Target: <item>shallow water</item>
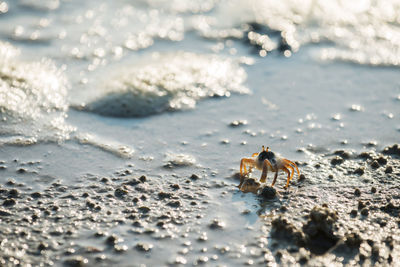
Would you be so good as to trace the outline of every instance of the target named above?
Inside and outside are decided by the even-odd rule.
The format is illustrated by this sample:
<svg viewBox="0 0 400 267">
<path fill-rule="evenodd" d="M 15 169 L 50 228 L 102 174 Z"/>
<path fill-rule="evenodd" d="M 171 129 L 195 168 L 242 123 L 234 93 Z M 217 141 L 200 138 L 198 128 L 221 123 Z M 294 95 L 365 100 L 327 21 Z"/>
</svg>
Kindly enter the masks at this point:
<svg viewBox="0 0 400 267">
<path fill-rule="evenodd" d="M 258 263 L 276 249 L 270 236 L 270 221 L 283 205 L 290 206 L 290 200 L 262 201 L 252 194 L 244 194 L 235 187 L 239 182 L 231 177 L 238 171 L 240 159 L 260 150 L 264 144 L 288 159 L 301 163 L 300 170 L 308 178 L 305 187 L 292 185 L 294 207 L 290 216 L 304 216 L 300 211 L 328 201 L 337 210 L 351 204 L 351 190 L 358 186 L 365 195 L 371 186 L 398 186 L 398 166 L 383 185 L 384 168 L 364 172 L 363 179 L 351 174 L 360 162 L 353 159 L 339 167 L 329 165 L 329 159 L 337 148 L 356 153 L 366 150 L 380 150 L 399 141 L 400 82 L 398 77 L 399 47 L 399 15 L 396 1 L 386 1 L 385 5 L 368 1 L 358 1 L 352 5 L 341 2 L 308 1 L 300 5 L 295 1 L 284 1 L 279 4 L 262 1 L 174 1 L 173 5 L 165 1 L 118 1 L 99 3 L 95 1 L 24 1 L 4 1 L 0 5 L 0 92 L 1 134 L 0 138 L 1 182 L 7 189 L 17 186 L 22 193 L 48 192 L 55 200 L 47 206 L 58 205 L 68 219 L 80 214 L 89 220 L 61 219 L 65 225 L 74 229 L 73 237 L 33 234 L 22 254 L 8 249 L 7 253 L 26 263 L 55 262 L 58 266 L 71 256 L 82 255 L 92 263 L 127 265 L 134 259 L 140 264 L 201 263 L 235 265 Z M 127 196 L 121 199 L 102 195 L 104 189 L 111 194 L 130 179 L 142 175 L 148 178 L 147 190 L 127 188 Z M 149 206 L 154 214 L 136 218 L 149 226 L 132 228 L 132 219 L 116 222 L 128 210 L 138 210 L 141 206 Z M 127 252 L 120 251 L 95 235 L 98 230 L 123 237 Z M 143 229 L 154 228 L 155 218 L 164 212 L 172 217 L 171 224 L 154 234 L 143 234 Z M 34 256 L 39 241 L 53 239 L 60 243 L 50 252 Z M 96 259 L 96 254 L 84 252 L 89 247 L 98 247 L 108 260 Z M 99 215 L 83 209 L 93 201 L 102 208 Z M 305 190 L 313 196 L 302 206 L 296 202 Z M 209 226 L 215 218 L 226 224 L 219 231 Z M 284 174 L 280 174 L 276 187 L 283 197 Z M 155 246 L 146 254 L 136 245 L 141 242 Z M 158 191 L 174 192 L 172 199 L 159 199 Z M 342 201 L 337 195 L 343 185 L 349 197 Z M 16 205 L 22 210 L 30 202 L 21 198 Z M 43 208 L 35 201 L 32 213 Z M 20 186 L 6 184 L 9 180 L 25 184 Z M 286 265 L 297 259 L 287 255 Z M 137 205 L 130 199 L 143 197 Z M 69 247 L 75 249 L 74 253 L 64 254 Z M 78 198 L 86 192 L 90 193 L 89 198 Z M 182 186 L 180 190 L 170 188 L 175 184 Z M 111 180 L 109 184 L 100 181 L 105 177 Z M 313 168 L 315 164 L 323 165 L 320 169 Z M 335 175 L 333 180 L 326 178 L 330 174 Z M 200 179 L 190 179 L 195 173 Z M 177 208 L 174 201 L 182 201 Z"/>
</svg>

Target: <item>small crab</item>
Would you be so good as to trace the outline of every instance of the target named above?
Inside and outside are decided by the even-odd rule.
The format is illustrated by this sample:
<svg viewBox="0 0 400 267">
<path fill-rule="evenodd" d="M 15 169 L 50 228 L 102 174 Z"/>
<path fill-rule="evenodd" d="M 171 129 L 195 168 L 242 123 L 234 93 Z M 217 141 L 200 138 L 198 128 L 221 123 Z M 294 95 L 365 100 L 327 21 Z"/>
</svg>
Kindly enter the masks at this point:
<svg viewBox="0 0 400 267">
<path fill-rule="evenodd" d="M 276 181 L 278 175 L 278 171 L 281 170 L 285 171 L 288 175 L 287 178 L 287 182 L 284 188 L 288 188 L 290 180 L 293 178 L 295 168 L 299 177 L 300 177 L 300 173 L 296 164 L 289 160 L 276 156 L 273 152 L 269 151 L 269 147 L 265 148 L 263 145 L 261 153 L 254 153 L 251 158 L 241 158 L 240 169 L 241 181 L 237 188 L 241 188 L 245 179 L 243 178 L 252 172 L 253 167 L 263 171 L 260 178 L 260 183 L 265 183 L 268 171 L 276 172 L 271 186 L 272 188 Z M 248 171 L 246 167 L 249 167 Z"/>
</svg>

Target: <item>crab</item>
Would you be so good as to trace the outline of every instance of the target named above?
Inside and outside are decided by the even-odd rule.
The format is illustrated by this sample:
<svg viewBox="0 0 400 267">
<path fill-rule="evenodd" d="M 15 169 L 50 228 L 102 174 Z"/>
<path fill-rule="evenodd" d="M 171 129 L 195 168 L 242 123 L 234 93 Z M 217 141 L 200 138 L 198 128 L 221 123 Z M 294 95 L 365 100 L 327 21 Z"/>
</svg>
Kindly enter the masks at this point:
<svg viewBox="0 0 400 267">
<path fill-rule="evenodd" d="M 240 190 L 245 180 L 244 177 L 251 173 L 254 167 L 255 168 L 263 171 L 260 178 L 260 183 L 265 183 L 267 176 L 268 171 L 276 172 L 271 185 L 273 187 L 277 179 L 279 170 L 282 170 L 287 173 L 287 180 L 286 184 L 284 188 L 287 189 L 296 169 L 299 179 L 300 177 L 300 173 L 296 164 L 290 160 L 280 157 L 276 156 L 272 151 L 269 151 L 269 147 L 265 148 L 263 145 L 261 153 L 256 153 L 252 154 L 251 158 L 242 158 L 240 165 L 240 172 L 241 180 L 238 186 Z M 248 171 L 246 167 L 249 167 Z"/>
</svg>

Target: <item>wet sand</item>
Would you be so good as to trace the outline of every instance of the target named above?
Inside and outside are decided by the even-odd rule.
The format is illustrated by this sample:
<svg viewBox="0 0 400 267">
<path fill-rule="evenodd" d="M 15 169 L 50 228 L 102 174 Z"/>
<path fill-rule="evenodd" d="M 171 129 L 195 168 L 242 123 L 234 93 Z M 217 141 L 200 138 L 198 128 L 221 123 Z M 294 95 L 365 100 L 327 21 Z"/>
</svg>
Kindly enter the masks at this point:
<svg viewBox="0 0 400 267">
<path fill-rule="evenodd" d="M 361 6 L 346 5 L 341 2 L 310 1 L 301 6 L 289 0 L 279 5 L 265 1 L 197 1 L 178 1 L 173 5 L 158 1 L 116 1 L 99 4 L 97 0 L 44 1 L 24 0 L 0 3 L 0 192 L 0 266 L 48 266 L 173 266 L 177 265 L 238 266 L 395 265 L 399 257 L 400 167 L 398 141 L 399 137 L 400 91 L 398 75 L 399 51 L 397 13 L 387 13 L 388 8 L 372 2 Z M 273 176 L 269 174 L 266 185 L 258 182 L 260 173 L 255 171 L 245 182 L 255 193 L 238 190 L 240 160 L 260 151 L 262 144 L 298 164 L 301 174 L 300 182 L 296 176 L 288 190 L 283 190 L 287 176 L 281 172 L 274 188 L 269 187 Z"/>
<path fill-rule="evenodd" d="M 394 145 L 381 152 L 370 151 L 359 153 L 341 150 L 326 154 L 313 153 L 313 159 L 298 162 L 302 176 L 300 180 L 294 179 L 287 191 L 283 189 L 285 178 L 281 175 L 273 191 L 264 183 L 258 194 L 244 193 L 237 189 L 237 173 L 223 179 L 214 180 L 197 171 L 189 175 L 182 175 L 183 169 L 194 169 L 183 161 L 168 162 L 159 168 L 174 170 L 166 176 L 138 175 L 129 167 L 118 170 L 111 176 L 86 175 L 84 179 L 73 184 L 56 181 L 49 183 L 40 190 L 33 189 L 29 183 L 23 183 L 10 179 L 1 186 L 0 228 L 2 235 L 2 251 L 1 264 L 5 266 L 50 264 L 71 266 L 114 265 L 122 266 L 198 264 L 215 265 L 305 265 L 310 266 L 333 265 L 393 265 L 400 256 L 400 244 L 398 238 L 400 234 L 400 183 L 400 146 Z M 32 169 L 46 162 L 23 162 L 16 159 L 12 162 L 1 161 L 1 170 L 16 166 L 18 174 L 29 175 Z M 243 201 L 245 205 L 234 205 Z M 306 150 L 302 153 L 312 154 Z"/>
<path fill-rule="evenodd" d="M 398 218 L 399 156 L 394 147 L 389 154 L 382 154 L 384 147 L 395 143 L 398 133 L 395 116 L 387 116 L 385 112 L 396 113 L 399 104 L 394 91 L 397 74 L 394 69 L 373 69 L 342 64 L 319 65 L 304 56 L 310 51 L 305 50 L 286 62 L 274 56 L 244 68 L 248 74 L 247 86 L 253 91 L 248 95 L 233 95 L 228 98 L 211 99 L 200 102 L 194 110 L 167 113 L 143 118 L 111 118 L 70 108 L 65 122 L 78 128 L 76 135 L 92 132 L 98 139 L 72 138 L 58 143 L 52 142 L 5 144 L 1 145 L 1 202 L 2 264 L 10 266 L 18 263 L 36 265 L 40 264 L 121 266 L 198 264 L 235 266 L 248 265 L 322 265 L 347 263 L 351 265 L 372 264 L 392 265 L 399 256 L 399 225 Z M 272 197 L 267 188 L 266 197 L 242 192 L 237 188 L 240 159 L 260 150 L 261 145 L 267 145 L 274 151 L 298 164 L 304 180 L 298 183 L 296 176 L 288 191 L 283 190 L 286 175 L 280 174 L 276 185 L 277 195 Z M 350 92 L 342 85 L 348 76 L 357 81 Z M 120 153 L 118 143 L 131 148 L 132 153 Z M 372 93 L 376 85 L 383 91 L 380 95 Z M 255 172 L 253 176 L 257 180 L 260 174 Z M 239 42 L 238 48 L 246 50 Z"/>
</svg>

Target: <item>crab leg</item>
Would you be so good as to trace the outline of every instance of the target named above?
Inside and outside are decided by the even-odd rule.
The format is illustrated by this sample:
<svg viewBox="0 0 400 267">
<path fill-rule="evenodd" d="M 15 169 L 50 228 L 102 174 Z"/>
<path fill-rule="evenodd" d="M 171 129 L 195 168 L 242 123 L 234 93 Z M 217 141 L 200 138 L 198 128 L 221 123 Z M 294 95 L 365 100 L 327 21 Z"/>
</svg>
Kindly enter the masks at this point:
<svg viewBox="0 0 400 267">
<path fill-rule="evenodd" d="M 240 188 L 245 180 L 244 177 L 247 173 L 246 164 L 250 165 L 249 168 L 251 168 L 254 164 L 252 159 L 243 158 L 241 161 L 240 166 L 240 179 L 241 177 L 240 184 L 237 186 Z M 244 168 L 244 173 L 243 171 Z"/>
<path fill-rule="evenodd" d="M 250 163 L 250 159 L 244 158 L 241 160 L 240 167 L 240 175 L 242 176 L 247 174 L 247 170 L 246 165 L 248 163 Z M 244 173 L 243 171 L 244 169 Z"/>
<path fill-rule="evenodd" d="M 251 157 L 258 156 L 260 154 L 258 153 L 253 153 Z"/>
<path fill-rule="evenodd" d="M 253 159 L 247 158 L 243 158 L 241 161 L 241 169 L 243 165 L 244 172 L 241 171 L 241 175 L 243 173 L 244 175 L 248 174 L 251 170 L 255 165 L 255 163 Z M 249 172 L 247 170 L 246 166 L 249 167 Z"/>
<path fill-rule="evenodd" d="M 288 188 L 289 187 L 290 177 L 290 171 L 285 167 L 282 169 L 288 174 L 287 181 L 287 182 L 284 188 Z"/>
<path fill-rule="evenodd" d="M 277 179 L 278 175 L 278 170 L 275 174 L 273 181 L 271 185 L 271 187 L 273 187 Z"/>
<path fill-rule="evenodd" d="M 291 169 L 292 172 L 291 173 L 290 180 L 292 180 L 294 173 L 294 168 L 290 165 L 285 166 L 290 169 Z"/>
<path fill-rule="evenodd" d="M 264 183 L 266 180 L 268 169 L 268 165 L 273 171 L 273 168 L 270 162 L 266 159 L 265 161 L 264 159 L 262 174 L 260 178 L 260 182 Z"/>
<path fill-rule="evenodd" d="M 285 159 L 283 159 L 285 163 L 286 162 L 288 164 L 293 165 L 296 169 L 298 176 L 298 180 L 300 177 L 300 173 L 296 164 L 293 162 L 289 160 Z"/>
<path fill-rule="evenodd" d="M 246 160 L 243 158 L 240 163 L 240 176 L 243 176 L 243 166 L 245 169 L 245 165 L 244 167 L 245 164 L 244 161 Z"/>
</svg>

